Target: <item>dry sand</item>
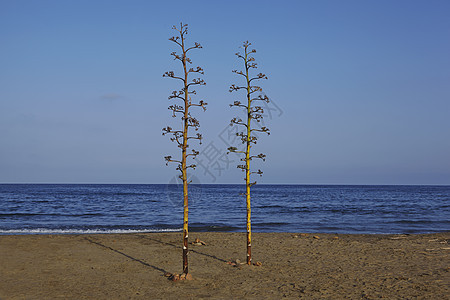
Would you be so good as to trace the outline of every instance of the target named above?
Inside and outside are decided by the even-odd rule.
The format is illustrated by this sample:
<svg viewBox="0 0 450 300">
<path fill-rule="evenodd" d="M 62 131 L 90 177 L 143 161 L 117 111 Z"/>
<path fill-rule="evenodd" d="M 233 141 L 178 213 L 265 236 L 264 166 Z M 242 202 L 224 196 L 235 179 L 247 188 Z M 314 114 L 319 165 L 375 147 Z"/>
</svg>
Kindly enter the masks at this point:
<svg viewBox="0 0 450 300">
<path fill-rule="evenodd" d="M 190 271 L 195 280 L 174 282 L 170 281 L 164 276 L 164 272 L 180 272 L 182 268 L 181 247 L 182 233 L 170 233 L 87 235 L 48 235 L 0 236 L 0 299 L 186 299 L 277 299 L 281 298 L 328 299 L 449 299 L 450 291 L 450 232 L 437 234 L 417 235 L 346 235 L 278 233 L 255 233 L 253 239 L 253 261 L 262 261 L 262 266 L 232 266 L 226 262 L 238 259 L 245 261 L 246 250 L 244 233 L 190 233 L 190 241 L 199 238 L 208 245 L 190 245 Z"/>
</svg>

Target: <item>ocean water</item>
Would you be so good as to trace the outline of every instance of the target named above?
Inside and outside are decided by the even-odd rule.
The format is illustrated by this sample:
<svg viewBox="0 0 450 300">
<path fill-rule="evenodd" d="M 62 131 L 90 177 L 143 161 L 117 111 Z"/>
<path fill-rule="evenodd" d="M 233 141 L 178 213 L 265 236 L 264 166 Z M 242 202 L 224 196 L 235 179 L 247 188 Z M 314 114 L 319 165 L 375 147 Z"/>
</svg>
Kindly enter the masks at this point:
<svg viewBox="0 0 450 300">
<path fill-rule="evenodd" d="M 366 233 L 428 233 L 450 231 L 450 186 L 348 186 L 326 185 L 255 185 L 252 189 L 252 231 L 258 232 Z M 0 234 L 120 233 L 139 232 L 181 231 L 183 214 L 182 199 L 182 189 L 180 185 L 135 185 L 55 184 L 0 184 Z M 191 231 L 216 231 L 241 232 L 245 231 L 246 207 L 245 209 L 244 185 L 213 185 L 190 185 L 189 225 Z"/>
</svg>

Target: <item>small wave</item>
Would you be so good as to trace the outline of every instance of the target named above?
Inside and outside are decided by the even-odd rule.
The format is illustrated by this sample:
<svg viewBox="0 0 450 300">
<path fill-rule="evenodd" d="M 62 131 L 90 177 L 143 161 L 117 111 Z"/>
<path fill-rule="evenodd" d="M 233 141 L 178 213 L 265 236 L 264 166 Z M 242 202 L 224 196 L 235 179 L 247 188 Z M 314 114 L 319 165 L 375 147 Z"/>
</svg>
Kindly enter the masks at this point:
<svg viewBox="0 0 450 300">
<path fill-rule="evenodd" d="M 393 221 L 389 223 L 398 224 L 450 224 L 450 222 L 449 221 L 441 220 L 396 220 L 398 221 Z"/>
<path fill-rule="evenodd" d="M 19 216 L 19 217 L 24 216 L 36 216 L 40 214 L 32 213 L 0 213 L 0 217 L 4 217 Z"/>
<path fill-rule="evenodd" d="M 282 209 L 287 207 L 280 205 L 258 205 L 256 206 L 255 207 L 255 208 L 262 209 L 267 209 L 265 208 L 271 209 L 275 209 L 279 208 Z"/>
<path fill-rule="evenodd" d="M 55 229 L 37 228 L 35 229 L 16 229 L 0 230 L 0 235 L 12 235 L 17 234 L 21 235 L 44 234 L 97 234 L 116 234 L 135 233 L 158 232 L 178 232 L 183 229 L 156 229 L 152 228 L 144 229 Z"/>
<path fill-rule="evenodd" d="M 290 223 L 280 222 L 252 222 L 252 225 L 254 229 L 263 229 L 272 228 L 270 229 L 277 228 L 283 228 L 283 227 L 288 225 Z"/>
<path fill-rule="evenodd" d="M 253 222 L 254 225 L 281 225 L 288 224 L 290 223 L 282 222 Z"/>
</svg>

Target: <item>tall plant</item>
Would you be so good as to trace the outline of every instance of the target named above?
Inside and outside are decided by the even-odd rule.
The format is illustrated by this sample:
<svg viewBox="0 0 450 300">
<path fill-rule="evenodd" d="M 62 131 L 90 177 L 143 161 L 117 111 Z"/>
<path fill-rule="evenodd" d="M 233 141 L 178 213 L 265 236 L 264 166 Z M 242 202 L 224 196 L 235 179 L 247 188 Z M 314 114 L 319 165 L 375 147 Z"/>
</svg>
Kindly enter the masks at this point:
<svg viewBox="0 0 450 300">
<path fill-rule="evenodd" d="M 189 140 L 198 140 L 201 145 L 202 135 L 199 133 L 191 134 L 191 130 L 198 131 L 200 124 L 198 120 L 191 115 L 190 110 L 191 107 L 200 107 L 205 111 L 207 103 L 201 100 L 196 103 L 192 102 L 191 96 L 197 94 L 193 87 L 206 84 L 202 78 L 191 78 L 192 74 L 203 75 L 204 73 L 202 68 L 198 66 L 194 68 L 188 66 L 192 63 L 191 59 L 187 56 L 188 52 L 194 49 L 203 48 L 200 44 L 196 42 L 191 46 L 186 46 L 186 36 L 188 33 L 188 25 L 180 22 L 180 27 L 172 26 L 179 34 L 168 39 L 179 46 L 180 53 L 172 52 L 171 55 L 182 64 L 182 75 L 177 76 L 174 71 L 169 71 L 164 73 L 163 77 L 169 77 L 180 81 L 182 85 L 181 89 L 173 91 L 168 99 L 175 102 L 167 108 L 172 111 L 172 117 L 181 117 L 181 128 L 175 129 L 169 126 L 163 128 L 163 135 L 171 135 L 170 140 L 176 143 L 181 150 L 181 157 L 178 161 L 170 156 L 165 156 L 166 164 L 173 162 L 177 164 L 177 168 L 182 174 L 178 176 L 182 180 L 183 186 L 183 255 L 183 274 L 188 274 L 188 196 L 188 177 L 187 172 L 189 168 L 195 169 L 196 165 L 187 163 L 189 159 L 194 159 L 200 153 L 193 149 L 188 153 Z"/>
<path fill-rule="evenodd" d="M 268 77 L 262 73 L 254 75 L 251 74 L 253 70 L 257 68 L 257 64 L 253 55 L 257 51 L 254 49 L 250 49 L 251 44 L 247 41 L 243 43 L 244 53 L 235 53 L 238 58 L 242 59 L 244 66 L 244 70 L 233 70 L 233 72 L 244 77 L 244 85 L 231 85 L 229 92 L 242 90 L 245 91 L 246 97 L 245 102 L 235 101 L 230 106 L 244 109 L 244 118 L 236 117 L 231 120 L 230 126 L 240 126 L 243 130 L 235 134 L 240 137 L 244 149 L 239 151 L 237 147 L 229 147 L 228 151 L 242 155 L 241 161 L 245 164 L 237 165 L 245 174 L 246 190 L 245 194 L 246 198 L 247 216 L 246 220 L 247 228 L 247 264 L 251 264 L 252 259 L 251 250 L 252 239 L 251 234 L 251 188 L 256 182 L 251 182 L 250 178 L 252 174 L 256 174 L 262 176 L 263 172 L 260 170 L 252 172 L 250 166 L 251 159 L 261 159 L 265 161 L 266 155 L 262 153 L 255 155 L 251 154 L 252 145 L 256 144 L 258 138 L 256 133 L 259 132 L 270 134 L 268 128 L 264 126 L 260 126 L 263 116 L 264 110 L 262 106 L 258 105 L 262 101 L 269 103 L 269 98 L 262 93 L 262 88 L 254 83 L 257 81 Z"/>
</svg>

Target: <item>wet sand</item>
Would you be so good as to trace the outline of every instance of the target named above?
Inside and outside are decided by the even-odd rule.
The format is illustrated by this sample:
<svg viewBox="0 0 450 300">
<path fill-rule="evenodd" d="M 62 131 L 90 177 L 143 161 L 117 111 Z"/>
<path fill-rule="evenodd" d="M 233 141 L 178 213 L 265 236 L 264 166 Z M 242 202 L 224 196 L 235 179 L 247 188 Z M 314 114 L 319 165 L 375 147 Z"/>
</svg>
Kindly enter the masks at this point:
<svg viewBox="0 0 450 300">
<path fill-rule="evenodd" d="M 89 235 L 46 235 L 0 236 L 0 299 L 173 299 L 177 298 L 192 299 L 277 299 L 285 297 L 295 299 L 450 299 L 450 232 L 437 234 L 415 235 L 353 235 L 278 233 L 253 233 L 253 262 L 261 261 L 263 266 L 231 265 L 227 262 L 238 260 L 245 261 L 246 249 L 245 233 L 190 233 L 190 240 L 201 239 L 207 245 L 190 245 L 189 265 L 193 280 L 173 282 L 163 275 L 182 271 L 181 245 L 182 233 L 164 233 Z"/>
</svg>

